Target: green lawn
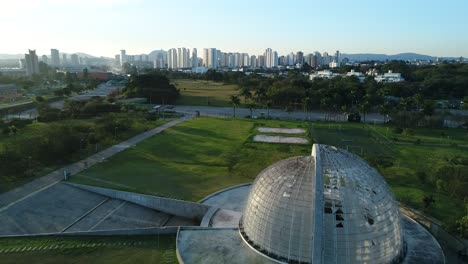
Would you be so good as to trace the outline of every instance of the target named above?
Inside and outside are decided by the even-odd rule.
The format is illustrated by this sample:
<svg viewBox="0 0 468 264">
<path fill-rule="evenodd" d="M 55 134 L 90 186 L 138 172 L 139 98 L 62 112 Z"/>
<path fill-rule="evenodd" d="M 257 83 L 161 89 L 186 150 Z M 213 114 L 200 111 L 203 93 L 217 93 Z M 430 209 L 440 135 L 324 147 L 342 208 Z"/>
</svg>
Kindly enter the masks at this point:
<svg viewBox="0 0 468 264">
<path fill-rule="evenodd" d="M 175 255 L 175 235 L 162 235 L 158 237 L 154 236 L 109 237 L 91 237 L 35 238 L 13 239 L 0 239 L 0 249 L 4 249 L 18 247 L 22 248 L 27 247 L 62 245 L 68 248 L 49 250 L 51 249 L 31 252 L 5 253 L 0 255 L 1 263 L 7 264 L 32 263 L 45 263 L 49 264 L 76 263 L 107 263 L 111 264 L 120 263 L 177 263 Z M 95 247 L 70 248 L 72 246 L 99 244 L 108 244 Z M 119 242 L 127 244 L 125 245 L 114 245 Z"/>
<path fill-rule="evenodd" d="M 434 217 L 447 223 L 452 222 L 463 214 L 463 202 L 455 198 L 451 198 L 449 194 L 444 192 L 438 193 L 434 184 L 430 182 L 431 177 L 435 176 L 437 169 L 446 164 L 446 158 L 456 156 L 468 156 L 468 148 L 452 146 L 430 146 L 411 144 L 403 145 L 394 143 L 386 138 L 400 137 L 404 142 L 415 142 L 415 138 L 421 138 L 423 143 L 437 143 L 439 135 L 443 132 L 451 137 L 452 142 L 467 142 L 465 131 L 458 129 L 414 129 L 415 134 L 410 136 L 394 134 L 392 128 L 387 129 L 383 126 L 372 126 L 360 124 L 343 123 L 339 124 L 327 123 L 314 123 L 313 130 L 314 139 L 320 143 L 334 145 L 351 151 L 368 159 L 382 155 L 394 158 L 393 166 L 378 169 L 386 179 L 399 201 L 417 209 L 423 209 L 422 198 L 426 195 L 433 194 L 436 201 L 433 207 L 426 212 Z M 417 171 L 427 173 L 427 178 L 424 182 L 416 176 Z"/>
<path fill-rule="evenodd" d="M 229 84 L 225 84 L 217 82 L 210 81 L 192 80 L 180 80 L 179 79 L 171 81 L 180 91 L 180 97 L 177 101 L 177 104 L 182 105 L 214 106 L 230 106 L 230 96 L 238 94 L 239 87 L 237 85 Z"/>
<path fill-rule="evenodd" d="M 127 185 L 135 191 L 145 193 L 151 193 L 195 201 L 199 200 L 216 191 L 237 184 L 251 182 L 259 172 L 276 161 L 293 156 L 310 154 L 311 145 L 288 145 L 261 143 L 253 143 L 252 136 L 258 134 L 256 130 L 259 126 L 288 127 L 294 128 L 301 127 L 306 128 L 307 124 L 303 122 L 237 119 L 196 118 L 169 129 L 149 139 L 133 148 L 129 149 L 114 156 L 108 161 L 95 166 L 73 177 L 74 182 L 117 188 L 115 186 L 103 184 L 102 181 L 93 181 L 92 177 L 111 182 Z"/>
</svg>

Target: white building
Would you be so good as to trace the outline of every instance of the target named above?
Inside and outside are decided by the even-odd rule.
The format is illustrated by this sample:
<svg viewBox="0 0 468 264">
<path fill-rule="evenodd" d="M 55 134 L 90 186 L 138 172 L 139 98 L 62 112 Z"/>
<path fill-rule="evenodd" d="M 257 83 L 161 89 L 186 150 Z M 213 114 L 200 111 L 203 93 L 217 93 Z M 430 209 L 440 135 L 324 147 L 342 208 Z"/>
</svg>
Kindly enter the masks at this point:
<svg viewBox="0 0 468 264">
<path fill-rule="evenodd" d="M 336 68 L 340 67 L 340 63 L 334 60 L 333 61 L 329 63 L 329 67 L 332 68 Z"/>
<path fill-rule="evenodd" d="M 120 57 L 120 66 L 121 66 L 126 62 L 127 62 L 126 50 L 121 50 Z"/>
<path fill-rule="evenodd" d="M 349 77 L 353 76 L 359 79 L 360 82 L 364 82 L 365 80 L 365 76 L 364 74 L 360 72 L 356 72 L 355 70 L 352 70 L 345 75 L 348 77 Z"/>
<path fill-rule="evenodd" d="M 332 79 L 340 75 L 338 74 L 336 74 L 328 70 L 322 70 L 324 71 L 320 71 L 313 73 L 310 74 L 309 77 L 310 80 L 313 80 L 317 78 L 328 79 Z"/>
<path fill-rule="evenodd" d="M 391 83 L 404 81 L 404 79 L 401 75 L 401 73 L 394 73 L 390 70 L 386 73 L 382 75 L 378 75 L 374 78 L 375 80 L 375 81 L 384 83 L 388 82 Z"/>
<path fill-rule="evenodd" d="M 167 62 L 168 66 L 166 66 L 170 69 L 177 69 L 178 67 L 177 51 L 174 47 L 173 49 L 170 49 L 167 54 Z"/>
<path fill-rule="evenodd" d="M 277 65 L 278 61 L 277 57 L 277 53 L 275 52 L 273 52 L 271 48 L 267 48 L 264 54 L 265 60 L 265 67 L 267 68 L 271 68 L 279 66 Z M 276 59 L 275 57 L 275 53 L 276 53 Z"/>
</svg>

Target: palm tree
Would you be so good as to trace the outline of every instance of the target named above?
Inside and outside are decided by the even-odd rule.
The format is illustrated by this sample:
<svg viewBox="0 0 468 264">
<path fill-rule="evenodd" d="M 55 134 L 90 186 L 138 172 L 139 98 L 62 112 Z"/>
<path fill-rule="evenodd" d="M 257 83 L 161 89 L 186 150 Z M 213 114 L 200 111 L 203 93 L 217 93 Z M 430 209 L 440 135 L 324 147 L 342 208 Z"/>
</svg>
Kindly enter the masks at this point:
<svg viewBox="0 0 468 264">
<path fill-rule="evenodd" d="M 233 95 L 230 96 L 230 101 L 233 106 L 233 116 L 236 117 L 236 107 L 240 104 L 240 100 L 239 96 Z"/>
<path fill-rule="evenodd" d="M 239 95 L 244 97 L 244 104 L 246 104 L 246 100 L 251 98 L 252 96 L 252 95 L 249 88 L 245 87 L 244 86 L 241 90 Z"/>
</svg>

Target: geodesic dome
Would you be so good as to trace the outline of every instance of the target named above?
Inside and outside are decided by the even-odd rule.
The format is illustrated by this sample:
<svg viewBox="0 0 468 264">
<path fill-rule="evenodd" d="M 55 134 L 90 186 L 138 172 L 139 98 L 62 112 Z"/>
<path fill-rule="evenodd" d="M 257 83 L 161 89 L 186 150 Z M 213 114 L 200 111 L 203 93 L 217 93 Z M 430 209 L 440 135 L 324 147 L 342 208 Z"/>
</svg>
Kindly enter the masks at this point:
<svg viewBox="0 0 468 264">
<path fill-rule="evenodd" d="M 382 176 L 359 157 L 346 151 L 329 146 L 315 144 L 312 156 L 290 158 L 277 162 L 260 173 L 253 183 L 240 224 L 240 233 L 245 242 L 251 247 L 268 258 L 281 262 L 294 263 L 399 263 L 404 255 L 404 243 L 398 206 L 391 191 Z"/>
</svg>

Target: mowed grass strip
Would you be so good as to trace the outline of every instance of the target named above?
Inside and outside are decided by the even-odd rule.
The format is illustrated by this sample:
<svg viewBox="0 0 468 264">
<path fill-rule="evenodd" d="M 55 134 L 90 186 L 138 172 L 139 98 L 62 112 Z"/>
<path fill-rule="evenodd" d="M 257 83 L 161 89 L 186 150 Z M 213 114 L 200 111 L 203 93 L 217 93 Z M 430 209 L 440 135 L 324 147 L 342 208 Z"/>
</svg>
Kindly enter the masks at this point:
<svg viewBox="0 0 468 264">
<path fill-rule="evenodd" d="M 180 91 L 180 97 L 177 101 L 177 104 L 182 105 L 214 106 L 230 106 L 230 96 L 235 95 L 239 93 L 239 86 L 231 84 L 225 84 L 211 81 L 191 80 L 180 80 L 179 79 L 171 81 Z"/>
<path fill-rule="evenodd" d="M 310 155 L 311 145 L 293 145 L 258 143 L 252 141 L 252 137 L 257 134 L 256 129 L 261 126 L 301 128 L 308 127 L 304 122 L 275 121 L 236 119 L 196 118 L 173 127 L 129 149 L 114 156 L 107 161 L 93 167 L 76 176 L 71 180 L 75 182 L 112 188 L 116 187 L 90 180 L 90 177 L 129 186 L 138 192 L 158 194 L 188 200 L 197 201 L 210 194 L 221 189 L 234 185 L 252 181 L 260 171 L 275 162 L 288 157 L 302 155 Z"/>
</svg>

